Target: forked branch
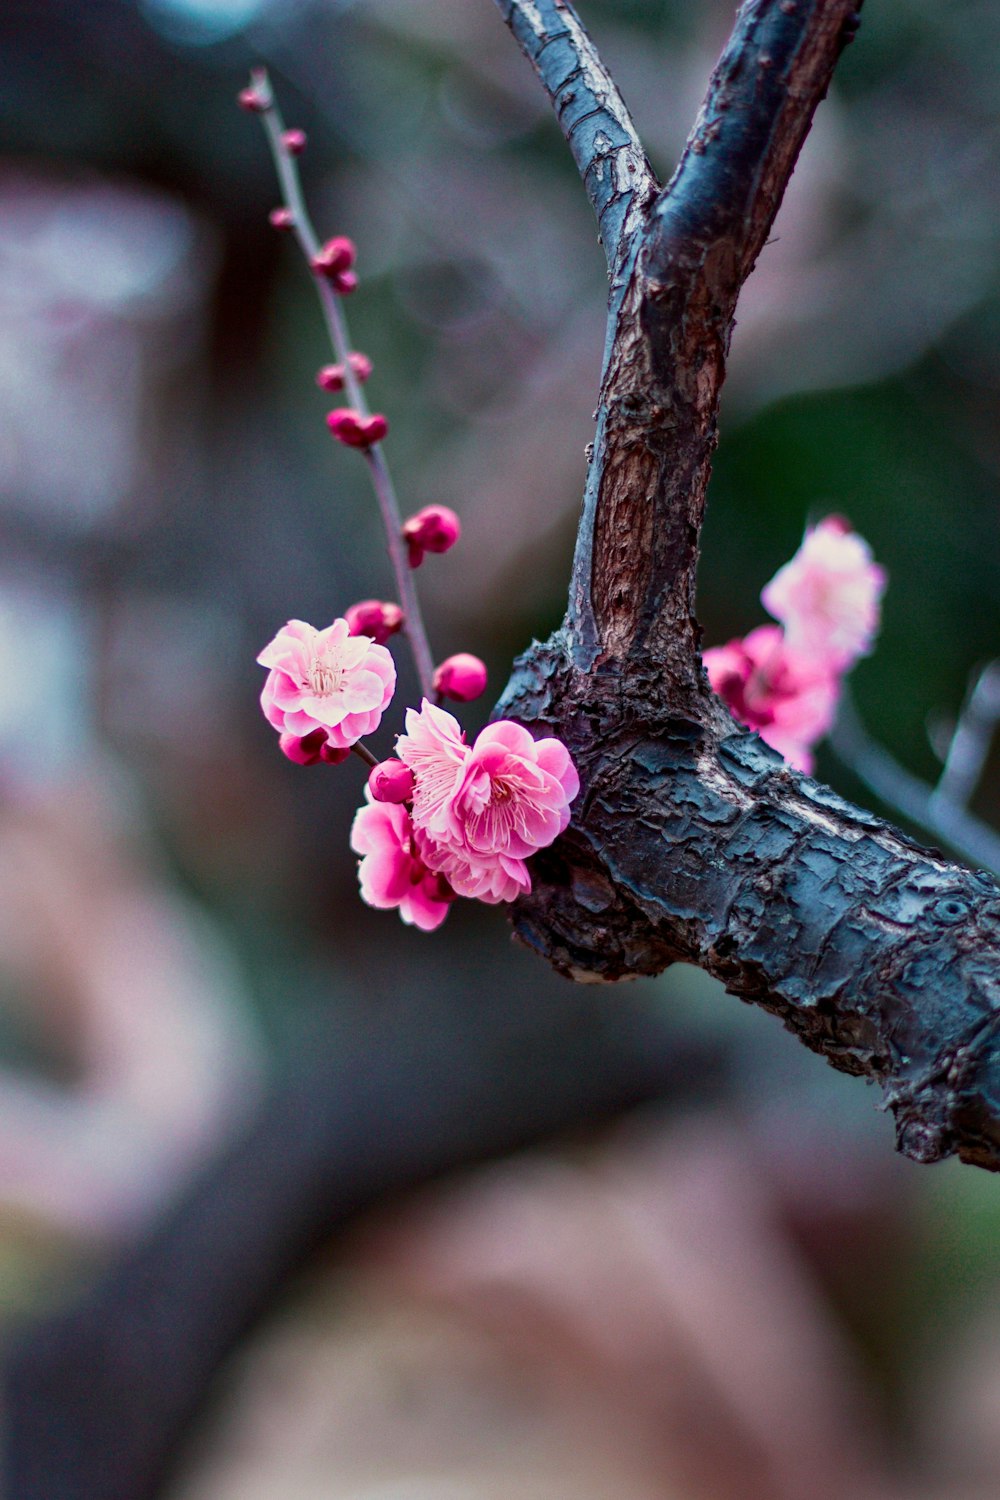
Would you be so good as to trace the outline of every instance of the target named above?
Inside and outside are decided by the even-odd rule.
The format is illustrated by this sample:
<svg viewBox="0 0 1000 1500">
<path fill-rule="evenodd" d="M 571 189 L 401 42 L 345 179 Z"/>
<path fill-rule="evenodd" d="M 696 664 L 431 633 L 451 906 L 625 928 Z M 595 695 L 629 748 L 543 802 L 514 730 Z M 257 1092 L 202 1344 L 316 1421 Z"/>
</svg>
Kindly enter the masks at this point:
<svg viewBox="0 0 1000 1500">
<path fill-rule="evenodd" d="M 955 1152 L 980 1165 L 1000 1169 L 1000 891 L 989 877 L 960 869 L 801 775 L 738 726 L 710 692 L 701 667 L 694 595 L 704 505 L 737 296 L 765 241 L 814 112 L 859 21 L 853 0 L 745 0 L 676 173 L 647 207 L 635 200 L 613 249 L 608 338 L 595 437 L 564 627 L 519 660 L 502 702 L 503 712 L 563 738 L 582 772 L 584 791 L 567 835 L 533 862 L 535 889 L 513 911 L 517 933 L 562 971 L 578 979 L 609 980 L 658 971 L 679 958 L 698 963 L 743 998 L 767 1008 L 835 1066 L 878 1081 L 896 1118 L 899 1149 L 924 1162 Z M 556 44 L 595 57 L 571 6 L 498 2 L 520 39 L 530 31 L 536 68 Z M 589 191 L 592 177 L 578 140 L 576 155 Z M 557 107 L 560 95 L 542 75 Z"/>
</svg>

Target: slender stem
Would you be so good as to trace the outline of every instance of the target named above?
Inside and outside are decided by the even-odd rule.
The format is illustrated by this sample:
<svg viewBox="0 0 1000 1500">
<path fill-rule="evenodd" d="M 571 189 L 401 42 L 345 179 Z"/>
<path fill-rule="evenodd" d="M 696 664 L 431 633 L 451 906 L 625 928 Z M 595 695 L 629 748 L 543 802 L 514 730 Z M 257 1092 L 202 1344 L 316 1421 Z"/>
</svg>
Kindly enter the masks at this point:
<svg viewBox="0 0 1000 1500">
<path fill-rule="evenodd" d="M 351 747 L 352 752 L 358 756 L 367 765 L 372 768 L 379 764 L 377 759 L 372 753 L 361 741 L 357 741 Z"/>
<path fill-rule="evenodd" d="M 841 700 L 837 721 L 828 740 L 838 758 L 885 803 L 910 821 L 940 839 L 971 865 L 1000 873 L 1000 836 L 954 800 L 943 799 L 927 784 L 907 771 L 880 745 L 869 736 L 849 695 L 845 692 Z"/>
<path fill-rule="evenodd" d="M 975 793 L 1000 715 L 1000 661 L 992 661 L 984 668 L 977 678 L 958 719 L 949 747 L 941 775 L 932 795 L 931 804 L 936 811 L 944 804 L 966 807 Z"/>
<path fill-rule="evenodd" d="M 375 444 L 364 450 L 386 537 L 388 553 L 404 618 L 403 631 L 410 644 L 422 692 L 429 699 L 433 694 L 434 663 L 411 568 L 408 563 L 402 537 L 402 519 L 390 471 L 381 444 Z M 292 213 L 292 230 L 308 264 L 321 248 L 305 203 L 296 162 L 283 142 L 284 124 L 266 75 L 255 75 L 255 85 L 268 105 L 261 115 L 285 203 Z M 371 415 L 367 400 L 350 362 L 351 342 L 341 298 L 325 278 L 313 275 L 334 353 L 344 372 L 345 388 L 350 404 L 364 417 Z"/>
</svg>

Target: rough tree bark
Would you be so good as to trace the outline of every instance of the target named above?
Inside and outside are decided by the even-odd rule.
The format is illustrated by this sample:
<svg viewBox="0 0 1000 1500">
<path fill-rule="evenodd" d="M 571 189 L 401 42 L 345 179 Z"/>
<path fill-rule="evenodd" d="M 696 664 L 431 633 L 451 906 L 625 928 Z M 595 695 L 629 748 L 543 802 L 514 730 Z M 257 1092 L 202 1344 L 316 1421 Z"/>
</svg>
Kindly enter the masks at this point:
<svg viewBox="0 0 1000 1500">
<path fill-rule="evenodd" d="M 694 962 L 722 980 L 735 995 L 763 1006 L 836 1067 L 878 1081 L 895 1117 L 899 1150 L 924 1163 L 952 1154 L 996 1171 L 1000 1162 L 1000 891 L 990 877 L 960 868 L 784 765 L 780 757 L 738 726 L 711 692 L 701 666 L 694 598 L 701 526 L 736 299 L 766 239 L 803 141 L 841 51 L 858 27 L 857 0 L 745 0 L 673 179 L 660 190 L 620 95 L 566 0 L 496 0 L 552 102 L 600 224 L 611 283 L 602 387 L 564 627 L 519 659 L 498 711 L 564 739 L 582 772 L 583 788 L 571 827 L 557 845 L 533 861 L 534 891 L 514 909 L 515 931 L 559 970 L 578 980 L 611 980 L 658 972 L 675 960 Z"/>
</svg>

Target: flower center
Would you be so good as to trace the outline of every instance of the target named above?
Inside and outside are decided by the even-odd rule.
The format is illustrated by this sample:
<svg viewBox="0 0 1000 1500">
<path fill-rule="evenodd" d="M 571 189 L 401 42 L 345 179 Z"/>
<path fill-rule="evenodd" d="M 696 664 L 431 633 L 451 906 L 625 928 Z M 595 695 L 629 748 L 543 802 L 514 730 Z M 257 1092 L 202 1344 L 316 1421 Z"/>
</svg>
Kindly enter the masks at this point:
<svg viewBox="0 0 1000 1500">
<path fill-rule="evenodd" d="M 309 674 L 309 683 L 314 696 L 322 698 L 330 696 L 341 689 L 343 682 L 344 674 L 343 670 L 332 665 L 327 660 L 317 660 L 312 664 Z"/>
<path fill-rule="evenodd" d="M 513 795 L 512 790 L 508 783 L 498 780 L 493 780 L 491 788 L 491 802 L 495 804 L 502 804 L 508 802 Z"/>
</svg>

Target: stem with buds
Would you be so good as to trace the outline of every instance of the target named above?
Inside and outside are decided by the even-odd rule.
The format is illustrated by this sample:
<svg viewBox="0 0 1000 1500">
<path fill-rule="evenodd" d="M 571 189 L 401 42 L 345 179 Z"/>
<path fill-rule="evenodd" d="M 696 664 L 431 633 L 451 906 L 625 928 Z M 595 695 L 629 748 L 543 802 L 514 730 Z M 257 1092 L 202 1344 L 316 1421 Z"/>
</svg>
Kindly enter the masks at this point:
<svg viewBox="0 0 1000 1500">
<path fill-rule="evenodd" d="M 380 442 L 363 449 L 386 535 L 389 556 L 404 617 L 403 630 L 409 642 L 424 697 L 433 698 L 434 663 L 402 537 L 402 520 L 390 471 Z M 286 205 L 291 215 L 291 228 L 306 260 L 310 264 L 322 249 L 306 207 L 296 162 L 285 141 L 285 127 L 265 69 L 252 73 L 252 90 L 260 103 L 257 111 L 261 116 Z M 340 296 L 326 277 L 313 275 L 337 363 L 342 366 L 345 388 L 352 406 L 366 419 L 371 414 L 362 388 L 350 361 L 351 345 L 347 323 Z"/>
</svg>

